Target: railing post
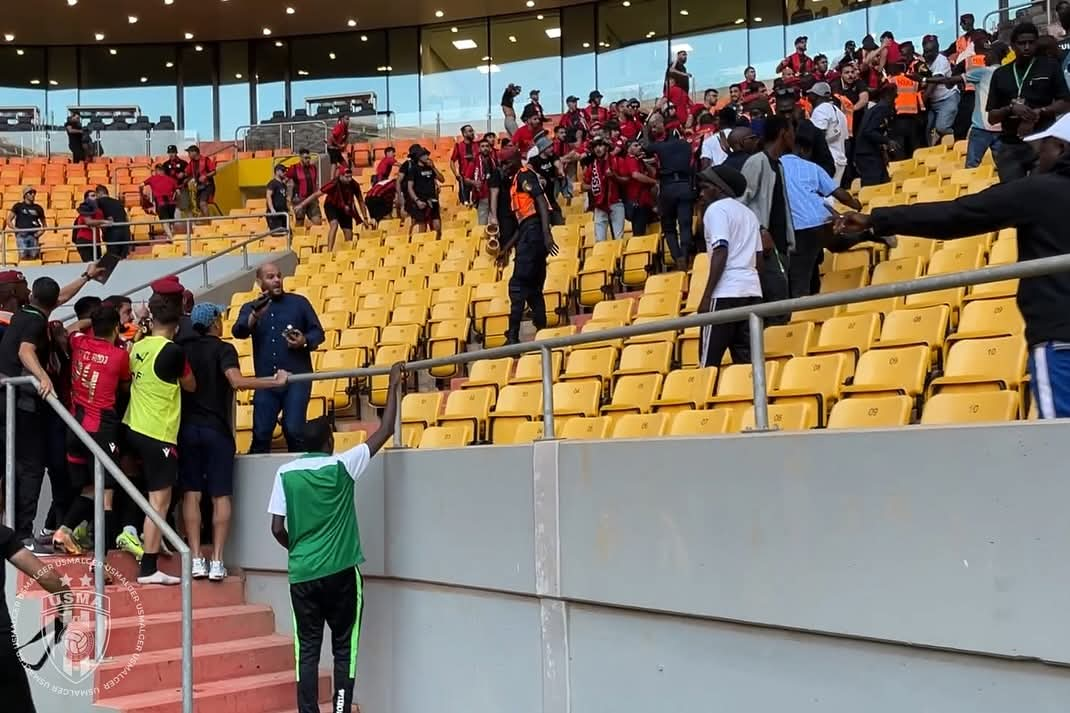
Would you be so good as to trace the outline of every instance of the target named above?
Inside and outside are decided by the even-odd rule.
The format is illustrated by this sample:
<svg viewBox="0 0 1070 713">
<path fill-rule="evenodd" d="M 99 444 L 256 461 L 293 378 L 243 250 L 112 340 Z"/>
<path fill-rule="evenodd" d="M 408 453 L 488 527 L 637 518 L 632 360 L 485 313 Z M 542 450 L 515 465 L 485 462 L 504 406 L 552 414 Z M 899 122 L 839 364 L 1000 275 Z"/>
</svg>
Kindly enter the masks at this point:
<svg viewBox="0 0 1070 713">
<path fill-rule="evenodd" d="M 768 405 L 764 347 L 764 322 L 762 318 L 752 312 L 749 316 L 749 325 L 753 388 L 753 405 L 755 417 L 755 430 L 762 431 L 769 429 L 768 418 Z"/>
<path fill-rule="evenodd" d="M 6 239 L 8 234 L 6 231 L 1 234 L 3 238 L 0 238 L 0 266 L 7 267 L 8 264 L 6 255 L 7 243 Z"/>
<path fill-rule="evenodd" d="M 553 391 L 552 351 L 546 346 L 541 348 L 541 353 L 543 404 L 544 439 L 555 439 Z"/>
<path fill-rule="evenodd" d="M 192 594 L 192 553 L 187 546 L 181 553 L 181 575 L 180 580 L 182 608 L 182 635 L 181 639 L 182 661 L 181 667 L 182 681 L 182 713 L 193 713 L 193 617 Z"/>
<path fill-rule="evenodd" d="M 192 256 L 192 222 L 188 215 L 185 223 L 186 231 L 186 256 L 188 257 Z M 192 203 L 190 209 L 191 213 L 193 209 Z M 196 196 L 191 200 L 196 201 Z"/>
<path fill-rule="evenodd" d="M 404 393 L 404 384 L 402 380 L 395 386 L 396 392 L 395 397 L 397 400 L 397 406 L 394 421 L 394 448 L 399 449 L 404 448 L 404 443 L 402 429 L 402 414 L 401 403 Z M 415 377 L 418 379 L 418 375 Z"/>
<path fill-rule="evenodd" d="M 4 522 L 7 527 L 14 529 L 15 495 L 15 431 L 16 387 L 11 384 L 5 384 L 5 503 Z"/>
<path fill-rule="evenodd" d="M 102 462 L 94 457 L 94 587 L 98 612 L 104 611 L 104 602 L 106 561 L 107 551 L 105 539 L 105 533 L 104 470 Z M 106 637 L 106 619 L 98 614 L 95 618 L 95 658 L 99 663 L 104 655 L 104 648 Z"/>
<path fill-rule="evenodd" d="M 202 266 L 202 288 L 207 288 L 209 285 L 209 275 L 208 262 L 203 262 L 201 268 Z"/>
<path fill-rule="evenodd" d="M 249 258 L 248 245 L 243 243 L 242 247 L 243 269 L 249 269 Z"/>
</svg>

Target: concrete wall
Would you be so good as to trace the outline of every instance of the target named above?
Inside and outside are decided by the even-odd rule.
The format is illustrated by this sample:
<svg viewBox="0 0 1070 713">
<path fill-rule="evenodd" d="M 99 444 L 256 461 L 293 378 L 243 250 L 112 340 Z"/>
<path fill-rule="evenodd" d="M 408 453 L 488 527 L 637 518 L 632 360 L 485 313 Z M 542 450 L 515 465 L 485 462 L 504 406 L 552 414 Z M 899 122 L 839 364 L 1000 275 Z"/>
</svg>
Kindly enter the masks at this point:
<svg viewBox="0 0 1070 713">
<path fill-rule="evenodd" d="M 969 428 L 917 428 L 888 431 L 758 435 L 606 443 L 554 442 L 527 446 L 393 452 L 378 457 L 356 490 L 368 581 L 358 692 L 366 709 L 408 713 L 431 709 L 469 713 L 727 710 L 731 711 L 1063 711 L 1070 696 L 1070 670 L 1040 662 L 1070 663 L 1070 617 L 1063 612 L 1069 576 L 1063 562 L 1070 526 L 1064 512 L 1070 493 L 1060 441 L 1069 435 L 1066 423 L 1031 423 Z M 278 457 L 241 458 L 233 560 L 250 571 L 249 596 L 277 607 L 281 631 L 289 626 L 284 551 L 271 541 L 265 509 Z"/>
</svg>

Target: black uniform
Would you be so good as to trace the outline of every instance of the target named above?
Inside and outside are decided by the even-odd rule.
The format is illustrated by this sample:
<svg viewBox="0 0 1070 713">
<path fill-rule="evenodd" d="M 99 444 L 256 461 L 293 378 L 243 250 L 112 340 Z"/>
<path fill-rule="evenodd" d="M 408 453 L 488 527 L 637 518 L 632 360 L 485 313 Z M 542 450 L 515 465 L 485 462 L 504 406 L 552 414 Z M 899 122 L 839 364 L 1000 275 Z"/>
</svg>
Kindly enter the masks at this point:
<svg viewBox="0 0 1070 713">
<path fill-rule="evenodd" d="M 663 234 L 674 260 L 686 260 L 691 253 L 693 237 L 694 194 L 691 181 L 692 163 L 692 148 L 690 143 L 680 138 L 673 136 L 661 141 L 650 143 L 646 148 L 647 154 L 659 158 L 659 205 Z"/>
<path fill-rule="evenodd" d="M 888 131 L 894 116 L 894 109 L 887 103 L 879 103 L 866 111 L 861 125 L 856 133 L 854 158 L 855 166 L 863 186 L 877 185 L 888 182 L 889 176 L 881 148 L 889 143 Z"/>
<path fill-rule="evenodd" d="M 545 328 L 547 321 L 543 291 L 546 276 L 548 255 L 544 235 L 544 227 L 537 208 L 538 201 L 546 201 L 545 195 L 537 175 L 531 168 L 524 168 L 518 174 L 509 193 L 513 196 L 512 204 L 517 207 L 515 216 L 518 223 L 518 237 L 516 242 L 514 271 L 509 283 L 509 293 L 511 304 L 507 343 L 519 342 L 519 332 L 525 306 L 530 307 L 534 326 L 538 329 Z M 535 208 L 533 213 L 522 206 L 530 200 Z M 522 193 L 526 196 L 517 196 Z"/>
</svg>

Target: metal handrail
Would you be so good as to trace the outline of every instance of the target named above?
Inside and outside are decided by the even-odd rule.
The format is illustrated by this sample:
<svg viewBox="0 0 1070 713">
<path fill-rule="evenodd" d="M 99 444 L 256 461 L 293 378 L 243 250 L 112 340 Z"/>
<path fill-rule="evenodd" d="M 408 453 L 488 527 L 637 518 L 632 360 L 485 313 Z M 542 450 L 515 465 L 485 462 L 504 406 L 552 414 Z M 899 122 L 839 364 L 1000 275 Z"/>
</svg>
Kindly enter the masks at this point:
<svg viewBox="0 0 1070 713">
<path fill-rule="evenodd" d="M 324 134 L 324 145 L 326 146 L 330 130 L 326 121 L 314 119 L 302 121 L 289 121 L 244 125 L 239 126 L 235 131 L 235 145 L 240 141 L 244 150 L 248 150 L 247 139 L 250 131 L 254 129 L 266 129 L 277 126 L 279 130 L 279 149 L 283 148 L 283 127 L 290 127 L 287 131 L 290 137 L 289 148 L 294 150 L 293 137 L 295 132 L 292 127 L 318 124 L 323 126 Z"/>
<path fill-rule="evenodd" d="M 97 607 L 103 610 L 105 585 L 106 545 L 104 537 L 104 471 L 108 472 L 133 501 L 160 531 L 162 536 L 181 557 L 180 585 L 181 591 L 182 713 L 193 713 L 193 648 L 191 551 L 188 546 L 157 512 L 101 446 L 97 444 L 82 426 L 53 394 L 44 400 L 72 432 L 95 457 L 94 474 L 94 587 Z M 14 527 L 15 483 L 15 440 L 17 435 L 15 426 L 16 388 L 22 386 L 39 387 L 39 382 L 33 375 L 0 379 L 5 389 L 6 415 L 5 509 L 4 520 L 8 527 Z M 97 661 L 103 657 L 106 618 L 98 615 L 95 619 L 95 640 Z M 39 437 L 38 433 L 29 437 Z"/>
<path fill-rule="evenodd" d="M 285 217 L 285 227 L 274 231 L 266 231 L 188 265 L 177 272 L 183 272 L 239 248 L 245 248 L 251 243 L 269 237 L 287 237 L 287 250 L 292 247 L 291 214 L 287 213 L 266 213 L 241 216 L 243 218 Z M 190 224 L 207 221 L 233 220 L 235 216 L 210 216 L 202 218 L 187 218 L 152 221 L 135 221 L 107 224 L 107 228 L 130 226 L 181 223 Z M 6 240 L 2 240 L 4 235 L 30 231 L 30 229 L 21 229 L 9 228 L 0 230 L 0 266 L 7 266 L 6 256 L 7 248 Z M 142 245 L 145 241 L 132 240 L 100 243 L 95 232 L 93 245 L 94 255 L 99 259 L 101 244 L 105 247 L 121 245 Z M 86 226 L 71 226 L 43 227 L 39 232 L 65 231 Z M 192 256 L 192 243 L 194 237 L 188 229 L 185 235 L 186 249 L 186 256 Z M 225 240 L 229 236 L 199 236 L 196 240 Z M 243 266 L 248 270 L 248 249 L 243 250 L 244 261 Z M 203 287 L 207 287 L 207 271 L 205 269 Z"/>
<path fill-rule="evenodd" d="M 516 356 L 537 351 L 542 351 L 544 430 L 546 437 L 553 437 L 553 421 L 551 351 L 560 348 L 691 328 L 749 320 L 750 326 L 756 430 L 768 430 L 767 391 L 765 381 L 765 360 L 763 340 L 764 319 L 793 312 L 903 296 L 991 282 L 1040 276 L 1070 270 L 1070 254 L 953 273 L 929 276 L 906 281 L 796 298 L 662 320 L 469 352 L 462 352 L 446 357 L 411 361 L 405 365 L 408 370 L 415 371 L 482 360 Z M 374 366 L 354 369 L 290 375 L 290 382 L 361 378 L 387 374 L 390 366 Z M 400 448 L 400 427 L 394 436 Z"/>
</svg>

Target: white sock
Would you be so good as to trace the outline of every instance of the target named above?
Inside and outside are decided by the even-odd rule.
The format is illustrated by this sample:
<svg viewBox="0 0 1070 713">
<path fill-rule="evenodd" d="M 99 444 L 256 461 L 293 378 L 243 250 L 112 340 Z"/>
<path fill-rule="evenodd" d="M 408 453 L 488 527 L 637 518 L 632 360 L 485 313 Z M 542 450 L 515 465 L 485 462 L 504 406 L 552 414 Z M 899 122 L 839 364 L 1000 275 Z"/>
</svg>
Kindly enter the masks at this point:
<svg viewBox="0 0 1070 713">
<path fill-rule="evenodd" d="M 124 532 L 128 533 L 134 537 L 138 537 L 138 534 L 136 528 L 128 525 L 129 526 L 124 526 Z"/>
</svg>

